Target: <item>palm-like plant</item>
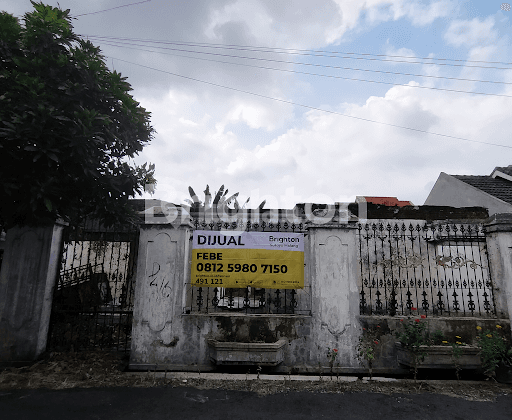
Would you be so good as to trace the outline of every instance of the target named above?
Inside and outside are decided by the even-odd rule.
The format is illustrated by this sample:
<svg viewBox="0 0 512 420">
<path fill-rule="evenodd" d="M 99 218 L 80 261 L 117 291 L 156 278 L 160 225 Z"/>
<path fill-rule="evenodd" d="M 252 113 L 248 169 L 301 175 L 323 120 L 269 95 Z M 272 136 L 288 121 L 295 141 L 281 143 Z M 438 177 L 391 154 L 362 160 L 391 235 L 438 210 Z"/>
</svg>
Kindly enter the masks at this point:
<svg viewBox="0 0 512 420">
<path fill-rule="evenodd" d="M 201 215 L 205 215 L 210 209 L 221 210 L 221 213 L 230 213 L 231 210 L 237 211 L 240 209 L 245 209 L 250 199 L 249 197 L 241 206 L 238 200 L 239 193 L 228 195 L 229 190 L 222 185 L 214 195 L 213 202 L 212 199 L 212 195 L 210 191 L 209 185 L 206 185 L 206 189 L 204 191 L 204 201 L 201 201 L 191 186 L 188 187 L 191 198 L 184 201 L 188 204 L 188 209 L 192 217 L 197 217 Z M 266 202 L 266 199 L 258 206 L 258 210 L 262 210 Z"/>
</svg>

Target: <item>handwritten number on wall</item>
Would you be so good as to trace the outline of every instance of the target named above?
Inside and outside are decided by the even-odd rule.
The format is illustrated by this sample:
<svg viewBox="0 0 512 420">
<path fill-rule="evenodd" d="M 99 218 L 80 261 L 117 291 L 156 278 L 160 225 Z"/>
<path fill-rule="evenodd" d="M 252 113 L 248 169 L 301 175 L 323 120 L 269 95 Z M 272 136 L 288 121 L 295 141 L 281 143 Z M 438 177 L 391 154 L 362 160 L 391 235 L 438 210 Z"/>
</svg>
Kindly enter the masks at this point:
<svg viewBox="0 0 512 420">
<path fill-rule="evenodd" d="M 159 297 L 168 298 L 170 295 L 171 289 L 169 284 L 169 280 L 166 280 L 165 274 L 158 276 L 161 268 L 159 263 L 153 261 L 153 268 L 152 272 L 149 276 L 150 284 L 149 282 L 150 287 L 154 287 Z"/>
</svg>

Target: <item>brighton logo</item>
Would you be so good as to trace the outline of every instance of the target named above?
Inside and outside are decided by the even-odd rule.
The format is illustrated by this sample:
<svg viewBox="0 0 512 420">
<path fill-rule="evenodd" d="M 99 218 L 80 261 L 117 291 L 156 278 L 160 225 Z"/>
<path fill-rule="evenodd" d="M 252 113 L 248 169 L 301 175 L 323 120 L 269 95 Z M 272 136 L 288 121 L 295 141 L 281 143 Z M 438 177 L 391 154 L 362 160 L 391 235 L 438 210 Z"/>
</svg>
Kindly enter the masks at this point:
<svg viewBox="0 0 512 420">
<path fill-rule="evenodd" d="M 511 5 L 508 3 L 502 3 L 501 6 L 501 10 L 506 11 L 510 11 L 511 9 Z"/>
</svg>

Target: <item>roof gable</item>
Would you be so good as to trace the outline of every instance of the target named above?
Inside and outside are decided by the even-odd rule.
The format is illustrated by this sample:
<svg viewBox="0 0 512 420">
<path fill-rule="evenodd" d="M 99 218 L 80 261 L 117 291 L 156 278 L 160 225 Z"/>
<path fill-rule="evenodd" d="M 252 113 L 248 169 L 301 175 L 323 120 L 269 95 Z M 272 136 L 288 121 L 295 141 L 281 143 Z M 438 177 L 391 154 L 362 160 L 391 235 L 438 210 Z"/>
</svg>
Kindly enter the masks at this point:
<svg viewBox="0 0 512 420">
<path fill-rule="evenodd" d="M 492 179 L 493 178 L 500 178 L 512 182 L 512 165 L 511 165 L 507 167 L 496 167 L 491 174 Z"/>
<path fill-rule="evenodd" d="M 492 177 L 494 173 L 499 172 L 500 172 L 507 175 L 512 177 L 512 165 L 510 165 L 506 167 L 496 167 L 491 175 Z"/>
<path fill-rule="evenodd" d="M 452 175 L 453 177 L 474 187 L 507 203 L 512 204 L 512 181 L 499 176 L 483 176 L 461 175 Z M 493 173 L 495 173 L 498 168 L 497 167 Z M 512 168 L 509 167 L 512 174 Z"/>
</svg>

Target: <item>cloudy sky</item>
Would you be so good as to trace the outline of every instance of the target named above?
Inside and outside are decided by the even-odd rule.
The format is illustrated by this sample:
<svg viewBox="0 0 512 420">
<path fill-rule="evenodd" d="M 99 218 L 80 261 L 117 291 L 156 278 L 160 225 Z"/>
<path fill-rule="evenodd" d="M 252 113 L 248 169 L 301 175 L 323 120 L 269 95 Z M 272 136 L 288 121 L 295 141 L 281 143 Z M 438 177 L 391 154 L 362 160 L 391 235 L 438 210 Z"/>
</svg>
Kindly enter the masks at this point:
<svg viewBox="0 0 512 420">
<path fill-rule="evenodd" d="M 152 114 L 152 123 L 158 134 L 135 162 L 146 162 L 156 163 L 157 188 L 154 197 L 181 204 L 188 195 L 188 185 L 201 195 L 207 183 L 214 192 L 223 184 L 232 192 L 239 192 L 243 200 L 250 195 L 252 208 L 266 198 L 268 208 L 291 208 L 296 202 L 352 202 L 357 195 L 393 196 L 422 205 L 439 174 L 489 175 L 494 167 L 512 165 L 512 80 L 511 17 L 508 4 L 491 0 L 192 0 L 182 1 L 152 0 L 59 0 L 61 8 L 72 10 L 75 31 L 100 46 L 109 67 L 128 77 L 135 98 Z M 0 8 L 19 17 L 33 8 L 28 0 L 0 0 Z"/>
</svg>

